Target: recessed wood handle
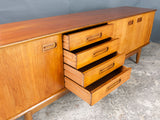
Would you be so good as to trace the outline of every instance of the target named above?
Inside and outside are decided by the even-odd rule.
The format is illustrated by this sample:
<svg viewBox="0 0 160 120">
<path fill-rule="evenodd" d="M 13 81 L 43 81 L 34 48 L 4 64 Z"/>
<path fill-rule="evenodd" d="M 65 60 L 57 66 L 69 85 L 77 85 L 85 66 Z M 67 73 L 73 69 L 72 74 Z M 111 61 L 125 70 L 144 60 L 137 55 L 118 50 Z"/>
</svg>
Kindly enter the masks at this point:
<svg viewBox="0 0 160 120">
<path fill-rule="evenodd" d="M 132 25 L 134 22 L 134 20 L 130 20 L 128 23 L 128 25 Z"/>
<path fill-rule="evenodd" d="M 114 67 L 115 65 L 115 63 L 113 63 L 104 68 L 99 71 L 99 74 L 103 73 L 108 70 Z"/>
<path fill-rule="evenodd" d="M 141 17 L 137 19 L 137 23 L 142 21 L 142 17 Z"/>
<path fill-rule="evenodd" d="M 108 91 L 113 88 L 121 82 L 121 78 L 119 79 L 115 82 L 109 86 L 108 86 L 106 90 Z"/>
<path fill-rule="evenodd" d="M 99 50 L 93 53 L 93 57 L 95 57 L 108 51 L 109 49 L 109 47 L 106 47 L 106 48 Z"/>
<path fill-rule="evenodd" d="M 102 32 L 99 33 L 91 36 L 89 36 L 85 39 L 88 41 L 91 41 L 102 37 Z"/>
<path fill-rule="evenodd" d="M 43 45 L 43 52 L 47 51 L 51 49 L 56 48 L 57 44 L 55 41 L 54 43 L 50 43 L 50 44 Z"/>
</svg>

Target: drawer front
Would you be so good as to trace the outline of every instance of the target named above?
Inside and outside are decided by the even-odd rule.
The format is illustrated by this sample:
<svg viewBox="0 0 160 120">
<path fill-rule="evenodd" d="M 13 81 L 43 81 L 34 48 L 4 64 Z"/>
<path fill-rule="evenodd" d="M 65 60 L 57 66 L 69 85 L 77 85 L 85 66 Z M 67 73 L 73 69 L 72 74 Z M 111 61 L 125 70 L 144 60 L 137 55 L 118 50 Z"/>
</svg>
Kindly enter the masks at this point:
<svg viewBox="0 0 160 120">
<path fill-rule="evenodd" d="M 131 68 L 127 68 L 123 66 L 121 71 L 117 74 L 114 77 L 114 72 L 112 73 L 113 75 L 113 77 L 106 76 L 101 79 L 98 81 L 96 82 L 100 82 L 99 83 L 105 80 L 106 78 L 106 82 L 104 82 L 98 86 L 97 86 L 94 88 L 95 85 L 94 84 L 89 87 L 93 89 L 89 89 L 86 87 L 87 88 L 82 87 L 70 79 L 66 77 L 65 78 L 65 87 L 75 94 L 88 103 L 88 104 L 93 105 L 96 103 L 111 92 L 115 89 L 121 85 L 130 78 Z M 108 79 L 109 77 L 109 81 Z"/>
<path fill-rule="evenodd" d="M 119 74 L 108 81 L 103 85 L 99 87 L 91 92 L 92 94 L 92 98 L 91 105 L 93 105 L 103 98 L 104 97 L 110 93 L 121 85 L 129 79 L 131 74 L 131 68 L 128 68 L 124 67 L 126 68 L 122 68 L 126 70 L 124 70 Z"/>
<path fill-rule="evenodd" d="M 81 70 L 77 70 L 69 66 L 65 65 L 64 68 L 65 69 L 64 72 L 65 76 L 69 77 L 70 78 L 77 83 L 82 86 L 85 87 L 91 84 L 100 78 L 101 78 L 107 74 L 111 72 L 124 64 L 125 56 L 124 54 L 119 54 L 114 57 L 104 62 L 92 67 L 91 68 L 87 70 L 82 72 Z"/>
<path fill-rule="evenodd" d="M 68 64 L 77 69 L 81 68 L 99 59 L 101 59 L 101 58 L 106 56 L 118 50 L 119 43 L 119 39 L 112 39 L 112 40 L 96 46 L 77 53 L 73 53 L 66 50 L 64 50 L 64 61 L 67 65 Z"/>
<path fill-rule="evenodd" d="M 91 84 L 97 80 L 108 74 L 124 64 L 125 58 L 125 54 L 120 54 L 116 56 L 109 60 L 105 62 L 100 64 L 101 65 L 96 66 L 91 69 L 86 71 L 83 73 L 85 77 L 84 78 L 84 87 L 85 87 Z"/>
<path fill-rule="evenodd" d="M 93 28 L 86 30 L 74 33 L 63 35 L 63 47 L 68 50 L 71 51 L 87 45 L 101 40 L 109 37 L 112 37 L 113 25 L 114 24 L 109 24 L 111 25 L 104 25 L 100 27 Z"/>
</svg>

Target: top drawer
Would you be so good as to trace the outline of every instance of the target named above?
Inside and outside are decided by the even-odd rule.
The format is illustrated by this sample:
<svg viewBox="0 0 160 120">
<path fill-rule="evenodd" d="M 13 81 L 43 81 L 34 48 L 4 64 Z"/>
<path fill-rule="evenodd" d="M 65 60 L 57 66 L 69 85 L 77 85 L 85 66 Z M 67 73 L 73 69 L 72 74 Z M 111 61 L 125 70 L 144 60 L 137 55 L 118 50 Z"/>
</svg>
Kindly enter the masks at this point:
<svg viewBox="0 0 160 120">
<path fill-rule="evenodd" d="M 112 37 L 113 28 L 113 24 L 104 24 L 106 25 L 97 26 L 99 27 L 90 28 L 80 31 L 71 32 L 64 35 L 63 36 L 63 48 L 68 50 L 71 51 L 87 45 L 101 40 L 109 37 Z"/>
</svg>

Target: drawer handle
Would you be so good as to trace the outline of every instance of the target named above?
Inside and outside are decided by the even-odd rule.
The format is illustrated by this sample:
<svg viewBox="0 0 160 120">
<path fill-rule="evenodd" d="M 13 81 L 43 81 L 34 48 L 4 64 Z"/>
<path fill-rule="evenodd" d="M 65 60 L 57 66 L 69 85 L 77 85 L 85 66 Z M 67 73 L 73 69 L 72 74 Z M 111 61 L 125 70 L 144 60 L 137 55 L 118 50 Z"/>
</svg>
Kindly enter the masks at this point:
<svg viewBox="0 0 160 120">
<path fill-rule="evenodd" d="M 93 57 L 95 57 L 108 51 L 109 49 L 109 47 L 107 47 L 105 48 L 100 50 L 95 52 L 94 54 L 93 52 Z"/>
<path fill-rule="evenodd" d="M 50 44 L 43 45 L 43 52 L 44 52 L 51 49 L 55 48 L 57 45 L 57 43 L 55 41 L 54 43 L 50 43 Z"/>
<path fill-rule="evenodd" d="M 102 32 L 99 33 L 91 36 L 90 36 L 86 38 L 88 40 L 86 41 L 91 41 L 102 37 Z"/>
<path fill-rule="evenodd" d="M 113 88 L 121 82 L 121 79 L 119 79 L 119 80 L 115 82 L 109 86 L 108 86 L 106 90 L 108 91 L 109 90 Z"/>
<path fill-rule="evenodd" d="M 99 75 L 100 74 L 114 67 L 115 65 L 115 63 L 113 63 L 104 68 L 99 71 Z"/>
<path fill-rule="evenodd" d="M 137 23 L 142 21 L 142 17 L 141 17 L 137 19 Z"/>
<path fill-rule="evenodd" d="M 128 23 L 128 25 L 132 25 L 134 22 L 134 20 L 130 20 Z"/>
</svg>

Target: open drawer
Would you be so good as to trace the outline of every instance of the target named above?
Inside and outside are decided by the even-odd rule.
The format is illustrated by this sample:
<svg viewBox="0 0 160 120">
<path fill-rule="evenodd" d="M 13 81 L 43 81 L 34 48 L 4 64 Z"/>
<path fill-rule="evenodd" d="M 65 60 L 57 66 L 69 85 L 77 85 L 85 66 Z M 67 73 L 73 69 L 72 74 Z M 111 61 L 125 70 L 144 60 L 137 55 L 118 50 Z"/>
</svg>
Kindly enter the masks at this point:
<svg viewBox="0 0 160 120">
<path fill-rule="evenodd" d="M 115 39 L 108 38 L 90 45 L 73 51 L 70 51 L 64 50 L 64 63 L 65 63 L 77 69 L 81 68 L 91 63 L 108 55 L 118 50 L 119 42 L 121 40 L 117 39 L 119 38 Z"/>
<path fill-rule="evenodd" d="M 113 28 L 113 24 L 101 24 L 103 25 L 98 25 L 96 26 L 83 29 L 67 33 L 63 35 L 63 48 L 68 50 L 71 51 L 79 48 L 90 44 L 104 39 L 110 37 L 112 37 Z"/>
<path fill-rule="evenodd" d="M 64 64 L 64 75 L 71 79 L 80 85 L 84 87 L 85 87 L 91 84 L 97 80 L 103 77 L 111 72 L 116 69 L 123 65 L 125 60 L 125 54 L 119 54 L 115 52 L 116 53 L 113 53 L 103 58 L 88 65 L 84 67 L 77 70 L 78 69 L 75 69 L 68 65 Z"/>
<path fill-rule="evenodd" d="M 65 78 L 65 87 L 72 92 L 88 103 L 88 104 L 93 105 L 103 98 L 104 97 L 110 93 L 115 89 L 121 85 L 130 78 L 131 70 L 131 68 L 128 68 L 124 66 L 123 66 L 119 68 L 102 78 L 97 81 L 89 86 L 84 88 L 76 83 L 70 79 L 66 77 Z"/>
</svg>

